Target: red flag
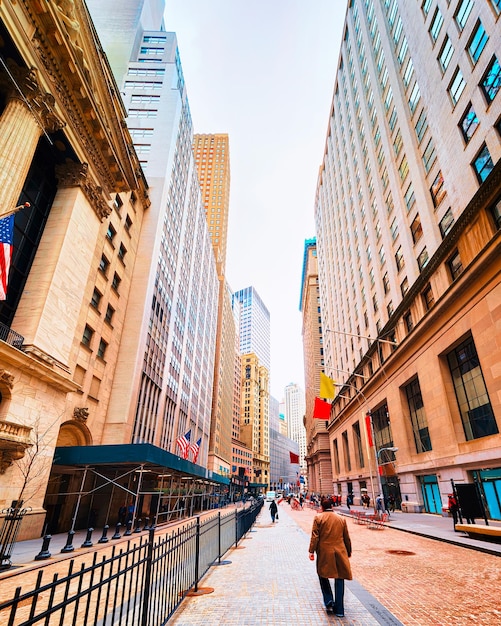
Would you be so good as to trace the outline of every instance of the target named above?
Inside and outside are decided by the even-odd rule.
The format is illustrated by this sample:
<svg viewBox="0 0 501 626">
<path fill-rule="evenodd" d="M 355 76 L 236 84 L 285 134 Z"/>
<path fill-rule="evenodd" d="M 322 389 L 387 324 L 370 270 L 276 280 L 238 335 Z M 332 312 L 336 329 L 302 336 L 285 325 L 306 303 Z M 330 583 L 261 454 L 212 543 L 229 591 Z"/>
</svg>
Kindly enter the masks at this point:
<svg viewBox="0 0 501 626">
<path fill-rule="evenodd" d="M 315 403 L 314 407 L 313 418 L 319 419 L 328 420 L 330 416 L 331 407 L 331 403 L 325 401 L 319 398 L 315 398 Z"/>
<path fill-rule="evenodd" d="M 299 456 L 296 454 L 292 452 L 290 452 L 290 462 L 294 464 L 298 464 L 300 461 Z"/>
<path fill-rule="evenodd" d="M 7 296 L 7 286 L 12 252 L 14 221 L 14 214 L 12 214 L 0 220 L 0 300 L 6 300 Z"/>
<path fill-rule="evenodd" d="M 369 447 L 373 447 L 372 433 L 371 426 L 371 415 L 367 414 L 365 418 L 366 424 L 367 435 Z"/>
</svg>

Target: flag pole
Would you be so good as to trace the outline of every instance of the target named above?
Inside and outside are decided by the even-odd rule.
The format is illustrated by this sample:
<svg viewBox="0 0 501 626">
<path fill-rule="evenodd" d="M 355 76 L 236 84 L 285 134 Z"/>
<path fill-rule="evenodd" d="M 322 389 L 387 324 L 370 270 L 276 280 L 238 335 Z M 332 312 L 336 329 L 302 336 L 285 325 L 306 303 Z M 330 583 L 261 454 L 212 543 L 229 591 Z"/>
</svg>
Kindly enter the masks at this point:
<svg viewBox="0 0 501 626">
<path fill-rule="evenodd" d="M 6 218 L 15 213 L 21 209 L 26 208 L 30 208 L 31 206 L 30 202 L 25 202 L 25 203 L 16 207 L 5 213 L 0 215 L 0 219 Z"/>
</svg>

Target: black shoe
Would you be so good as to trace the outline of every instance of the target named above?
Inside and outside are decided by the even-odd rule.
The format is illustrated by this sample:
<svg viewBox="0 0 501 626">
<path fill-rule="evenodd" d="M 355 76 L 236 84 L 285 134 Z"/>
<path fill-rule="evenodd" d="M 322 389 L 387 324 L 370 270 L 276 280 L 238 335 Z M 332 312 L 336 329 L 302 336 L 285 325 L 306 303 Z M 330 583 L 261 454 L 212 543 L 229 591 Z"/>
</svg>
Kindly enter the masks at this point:
<svg viewBox="0 0 501 626">
<path fill-rule="evenodd" d="M 344 614 L 337 614 L 336 612 L 335 616 L 338 617 L 342 617 L 340 618 L 344 617 Z"/>
<path fill-rule="evenodd" d="M 332 603 L 328 604 L 327 604 L 325 608 L 327 613 L 332 613 L 334 612 L 334 608 Z"/>
</svg>

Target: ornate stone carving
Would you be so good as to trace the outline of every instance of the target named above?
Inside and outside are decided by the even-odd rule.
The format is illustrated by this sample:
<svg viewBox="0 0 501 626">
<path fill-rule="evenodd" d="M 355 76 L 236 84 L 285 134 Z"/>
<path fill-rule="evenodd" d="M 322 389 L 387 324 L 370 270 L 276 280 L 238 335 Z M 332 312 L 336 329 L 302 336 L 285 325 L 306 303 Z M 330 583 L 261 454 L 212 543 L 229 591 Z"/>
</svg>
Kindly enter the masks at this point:
<svg viewBox="0 0 501 626">
<path fill-rule="evenodd" d="M 4 383 L 9 389 L 13 388 L 14 381 L 14 377 L 9 371 L 4 369 L 0 369 L 0 382 Z"/>
<path fill-rule="evenodd" d="M 69 162 L 56 167 L 56 173 L 59 187 L 63 188 L 68 187 L 79 186 L 85 194 L 92 207 L 101 221 L 109 216 L 111 212 L 111 208 L 103 197 L 103 191 L 101 187 L 95 184 L 88 174 L 88 163 L 83 163 Z"/>
<path fill-rule="evenodd" d="M 8 72 L 0 74 L 0 85 L 6 93 L 8 99 L 16 99 L 27 105 L 35 116 L 43 130 L 47 132 L 53 133 L 65 126 L 55 113 L 55 100 L 52 94 L 45 92 L 40 88 L 37 76 L 37 70 L 33 68 L 24 68 L 19 66 L 11 59 L 7 59 L 6 63 Z"/>
<path fill-rule="evenodd" d="M 87 419 L 89 415 L 89 411 L 87 407 L 75 407 L 73 411 L 73 418 L 78 421 L 82 422 L 86 422 Z"/>
</svg>

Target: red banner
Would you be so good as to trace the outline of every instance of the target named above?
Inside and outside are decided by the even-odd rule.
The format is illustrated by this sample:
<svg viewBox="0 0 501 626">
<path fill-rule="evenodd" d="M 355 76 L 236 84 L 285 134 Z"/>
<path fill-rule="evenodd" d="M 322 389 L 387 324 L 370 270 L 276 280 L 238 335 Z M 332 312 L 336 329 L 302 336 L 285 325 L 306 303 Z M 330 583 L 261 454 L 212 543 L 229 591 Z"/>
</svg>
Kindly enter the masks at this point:
<svg viewBox="0 0 501 626">
<path fill-rule="evenodd" d="M 330 416 L 331 408 L 331 403 L 322 400 L 318 398 L 315 398 L 314 410 L 313 414 L 313 418 L 320 419 L 329 420 Z"/>
<path fill-rule="evenodd" d="M 370 447 L 373 447 L 372 433 L 371 424 L 371 415 L 367 414 L 365 418 L 366 424 L 368 442 Z"/>
</svg>

